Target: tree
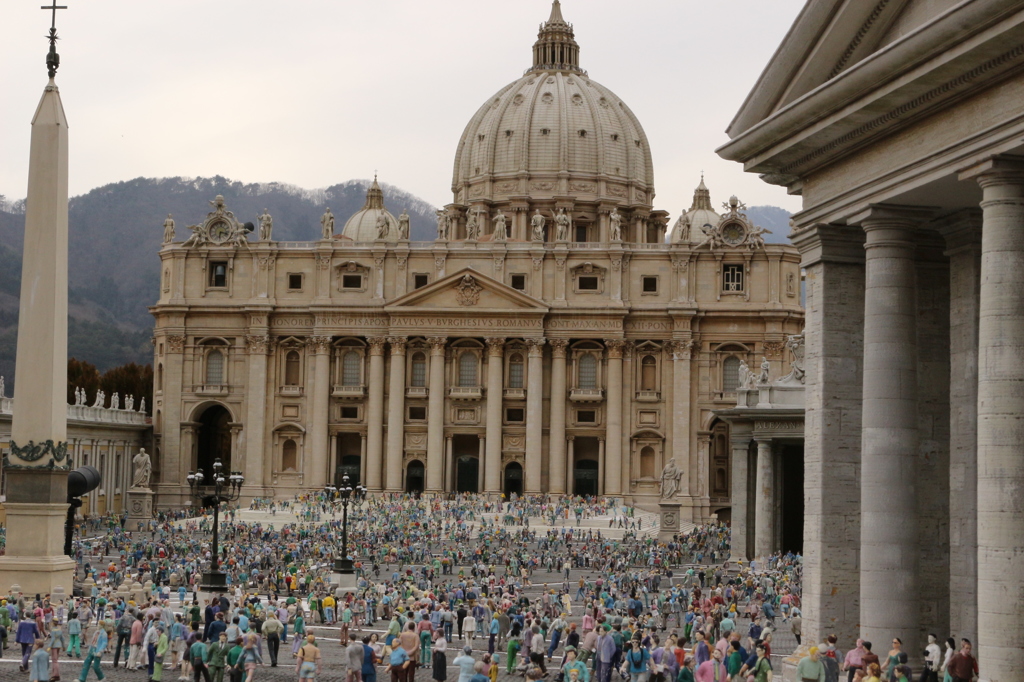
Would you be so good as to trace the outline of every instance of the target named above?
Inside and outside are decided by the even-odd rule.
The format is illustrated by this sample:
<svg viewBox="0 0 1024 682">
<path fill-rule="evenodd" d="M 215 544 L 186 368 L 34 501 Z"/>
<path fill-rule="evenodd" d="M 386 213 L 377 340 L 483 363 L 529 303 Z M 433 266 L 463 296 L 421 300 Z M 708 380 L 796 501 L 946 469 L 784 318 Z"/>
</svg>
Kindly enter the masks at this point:
<svg viewBox="0 0 1024 682">
<path fill-rule="evenodd" d="M 67 400 L 69 404 L 75 404 L 75 388 L 84 388 L 87 396 L 87 403 L 95 398 L 96 392 L 100 387 L 101 377 L 97 369 L 94 365 L 84 361 L 80 361 L 73 357 L 68 360 Z"/>
<path fill-rule="evenodd" d="M 122 409 L 125 404 L 125 400 L 129 395 L 134 396 L 135 402 L 134 409 L 138 411 L 142 399 L 146 398 L 146 410 L 148 415 L 152 410 L 153 372 L 152 365 L 140 365 L 133 362 L 109 370 L 100 378 L 99 386 L 110 398 L 115 392 L 120 394 L 120 402 Z"/>
</svg>

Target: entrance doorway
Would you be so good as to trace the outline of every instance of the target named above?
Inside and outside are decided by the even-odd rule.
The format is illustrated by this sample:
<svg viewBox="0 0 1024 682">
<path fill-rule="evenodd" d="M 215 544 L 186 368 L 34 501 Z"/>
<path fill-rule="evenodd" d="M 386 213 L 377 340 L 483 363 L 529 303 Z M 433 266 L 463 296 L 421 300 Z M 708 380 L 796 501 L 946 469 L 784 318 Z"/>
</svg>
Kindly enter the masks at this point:
<svg viewBox="0 0 1024 682">
<path fill-rule="evenodd" d="M 342 487 L 343 478 L 346 474 L 349 478 L 349 485 L 354 488 L 361 483 L 361 454 L 362 436 L 357 433 L 338 433 L 336 441 L 336 463 L 334 475 L 334 486 Z"/>
<path fill-rule="evenodd" d="M 783 552 L 803 553 L 804 477 L 804 468 L 803 445 L 787 444 L 782 449 L 780 459 L 775 461 L 781 470 L 779 493 L 781 508 L 779 515 L 780 521 L 780 547 Z"/>
<path fill-rule="evenodd" d="M 479 457 L 480 441 L 478 436 L 471 434 L 458 434 L 453 436 L 452 441 L 454 468 L 454 492 L 479 493 L 480 463 Z"/>
<path fill-rule="evenodd" d="M 424 490 L 425 468 L 423 463 L 419 460 L 413 460 L 408 463 L 406 470 L 406 480 L 405 491 L 408 493 L 420 493 Z"/>
<path fill-rule="evenodd" d="M 574 448 L 573 477 L 573 494 L 587 496 L 597 496 L 599 492 L 599 440 L 595 437 L 576 437 L 573 444 Z"/>
<path fill-rule="evenodd" d="M 504 476 L 504 481 L 503 490 L 506 498 L 510 498 L 514 494 L 521 496 L 523 495 L 523 470 L 522 465 L 517 462 L 511 462 L 506 465 Z"/>
<path fill-rule="evenodd" d="M 226 476 L 231 470 L 231 439 L 230 426 L 231 416 L 227 409 L 220 405 L 212 405 L 206 409 L 198 419 L 200 425 L 198 430 L 197 445 L 197 459 L 196 468 L 204 473 L 205 481 L 212 482 L 214 473 L 213 464 L 216 459 L 220 459 L 223 466 L 222 472 Z"/>
</svg>

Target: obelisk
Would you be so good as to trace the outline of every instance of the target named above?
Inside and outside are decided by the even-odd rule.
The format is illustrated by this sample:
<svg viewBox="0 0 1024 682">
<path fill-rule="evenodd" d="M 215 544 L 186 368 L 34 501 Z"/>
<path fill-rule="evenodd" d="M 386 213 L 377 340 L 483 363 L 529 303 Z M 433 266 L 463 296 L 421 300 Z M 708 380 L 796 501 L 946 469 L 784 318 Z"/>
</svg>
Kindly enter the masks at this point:
<svg viewBox="0 0 1024 682">
<path fill-rule="evenodd" d="M 68 128 L 60 96 L 54 79 L 59 59 L 55 50 L 56 30 L 51 27 L 48 61 L 49 79 L 32 121 L 15 381 L 14 410 L 9 458 L 4 463 L 7 479 L 6 513 L 7 517 L 6 555 L 0 558 L 0 591 L 4 592 L 17 583 L 25 594 L 52 593 L 58 585 L 70 596 L 75 562 L 63 554 L 69 460 L 67 456 L 66 425 L 68 271 Z"/>
</svg>

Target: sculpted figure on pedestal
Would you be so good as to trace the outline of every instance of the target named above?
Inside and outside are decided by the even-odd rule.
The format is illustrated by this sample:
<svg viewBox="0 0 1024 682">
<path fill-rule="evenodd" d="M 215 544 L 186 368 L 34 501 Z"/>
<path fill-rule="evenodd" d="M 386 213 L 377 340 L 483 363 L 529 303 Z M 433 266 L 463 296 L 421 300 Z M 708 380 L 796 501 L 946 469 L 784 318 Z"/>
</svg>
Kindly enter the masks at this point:
<svg viewBox="0 0 1024 682">
<path fill-rule="evenodd" d="M 678 493 L 682 476 L 682 472 L 678 467 L 674 457 L 670 457 L 661 474 L 661 499 L 673 499 Z"/>
<path fill-rule="evenodd" d="M 322 239 L 327 240 L 332 239 L 334 232 L 334 216 L 331 212 L 329 206 L 325 211 L 320 220 L 322 227 Z"/>
<path fill-rule="evenodd" d="M 493 241 L 507 241 L 507 219 L 500 208 L 493 219 L 494 225 Z"/>
<path fill-rule="evenodd" d="M 408 240 L 410 232 L 410 217 L 405 208 L 398 219 L 398 236 L 399 240 Z"/>
<path fill-rule="evenodd" d="M 750 370 L 745 360 L 741 360 L 738 372 L 738 388 L 746 388 L 750 374 Z"/>
<path fill-rule="evenodd" d="M 166 244 L 170 243 L 174 240 L 175 234 L 175 222 L 172 217 L 172 214 L 169 213 L 163 224 L 164 231 L 163 236 L 163 243 Z"/>
<path fill-rule="evenodd" d="M 535 241 L 544 241 L 544 232 L 546 224 L 546 218 L 541 213 L 539 209 L 535 209 L 535 214 L 531 217 L 532 239 Z"/>
<path fill-rule="evenodd" d="M 259 230 L 259 237 L 261 241 L 271 241 L 272 235 L 273 219 L 265 207 L 263 214 L 258 216 Z"/>
<path fill-rule="evenodd" d="M 450 217 L 447 210 L 441 210 L 436 211 L 437 221 L 437 240 L 448 240 L 449 238 Z"/>
<path fill-rule="evenodd" d="M 478 219 L 478 211 L 470 211 L 468 214 L 466 228 L 466 240 L 476 240 L 479 226 Z"/>
<path fill-rule="evenodd" d="M 148 488 L 152 471 L 151 459 L 143 447 L 133 458 L 133 473 L 132 488 Z"/>
<path fill-rule="evenodd" d="M 616 209 L 613 209 L 609 216 L 610 222 L 610 237 L 611 241 L 622 241 L 622 235 L 621 226 L 622 220 L 621 216 Z"/>
<path fill-rule="evenodd" d="M 769 383 L 770 364 L 766 357 L 763 357 L 760 367 L 760 372 L 757 377 L 756 382 L 759 385 L 765 385 Z"/>
<path fill-rule="evenodd" d="M 390 231 L 390 221 L 386 213 L 381 212 L 376 219 L 377 239 L 381 240 L 386 239 Z"/>
<path fill-rule="evenodd" d="M 569 230 L 571 221 L 564 208 L 560 208 L 558 214 L 552 215 L 556 226 L 556 241 L 568 241 L 569 237 Z"/>
</svg>

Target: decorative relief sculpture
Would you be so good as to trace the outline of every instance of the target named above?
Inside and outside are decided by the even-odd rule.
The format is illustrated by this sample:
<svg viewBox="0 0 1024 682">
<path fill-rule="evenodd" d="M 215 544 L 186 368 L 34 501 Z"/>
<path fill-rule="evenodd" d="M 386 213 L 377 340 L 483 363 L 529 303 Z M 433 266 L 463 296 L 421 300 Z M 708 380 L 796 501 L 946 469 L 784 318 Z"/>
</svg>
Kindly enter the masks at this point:
<svg viewBox="0 0 1024 682">
<path fill-rule="evenodd" d="M 334 231 L 334 216 L 328 206 L 320 220 L 322 228 L 322 239 L 329 240 L 333 237 Z"/>
<path fill-rule="evenodd" d="M 175 235 L 175 222 L 173 219 L 172 214 L 169 213 L 163 224 L 164 231 L 163 234 L 163 244 L 168 244 L 174 241 Z"/>
<path fill-rule="evenodd" d="M 785 384 L 794 385 L 798 383 L 802 385 L 805 383 L 805 371 L 803 367 L 804 347 L 804 333 L 794 335 L 787 336 L 786 346 L 791 352 L 793 356 L 791 363 L 791 370 L 789 373 L 778 380 L 777 384 Z"/>
<path fill-rule="evenodd" d="M 613 208 L 609 216 L 610 222 L 610 239 L 614 242 L 622 241 L 622 231 L 621 227 L 622 223 L 622 218 L 616 209 Z"/>
<path fill-rule="evenodd" d="M 248 246 L 247 235 L 252 226 L 247 227 L 239 222 L 231 211 L 227 210 L 222 195 L 217 195 L 214 200 L 209 202 L 214 208 L 201 224 L 189 226 L 192 234 L 182 246 L 202 246 L 232 244 L 236 246 Z"/>
<path fill-rule="evenodd" d="M 683 472 L 678 468 L 675 457 L 670 457 L 661 474 L 661 499 L 671 500 L 677 496 L 680 490 L 681 481 Z"/>
<path fill-rule="evenodd" d="M 145 489 L 149 486 L 152 470 L 151 458 L 142 447 L 133 459 L 133 471 L 132 488 L 141 488 Z"/>
<path fill-rule="evenodd" d="M 408 240 L 410 233 L 410 217 L 405 208 L 398 219 L 398 236 L 399 240 Z"/>
<path fill-rule="evenodd" d="M 262 241 L 270 241 L 272 237 L 273 218 L 265 207 L 263 214 L 259 215 L 257 219 L 259 227 L 259 239 Z"/>
<path fill-rule="evenodd" d="M 480 294 L 482 288 L 476 281 L 472 275 L 466 274 L 460 281 L 456 288 L 456 297 L 461 306 L 471 306 L 475 305 L 479 302 Z"/>
<path fill-rule="evenodd" d="M 498 209 L 497 213 L 493 219 L 494 226 L 493 239 L 495 241 L 507 241 L 507 219 L 501 209 Z"/>
<path fill-rule="evenodd" d="M 543 242 L 545 237 L 544 233 L 546 224 L 546 218 L 541 213 L 539 209 L 536 209 L 534 214 L 531 218 L 532 237 L 533 241 L 539 241 Z"/>
</svg>

